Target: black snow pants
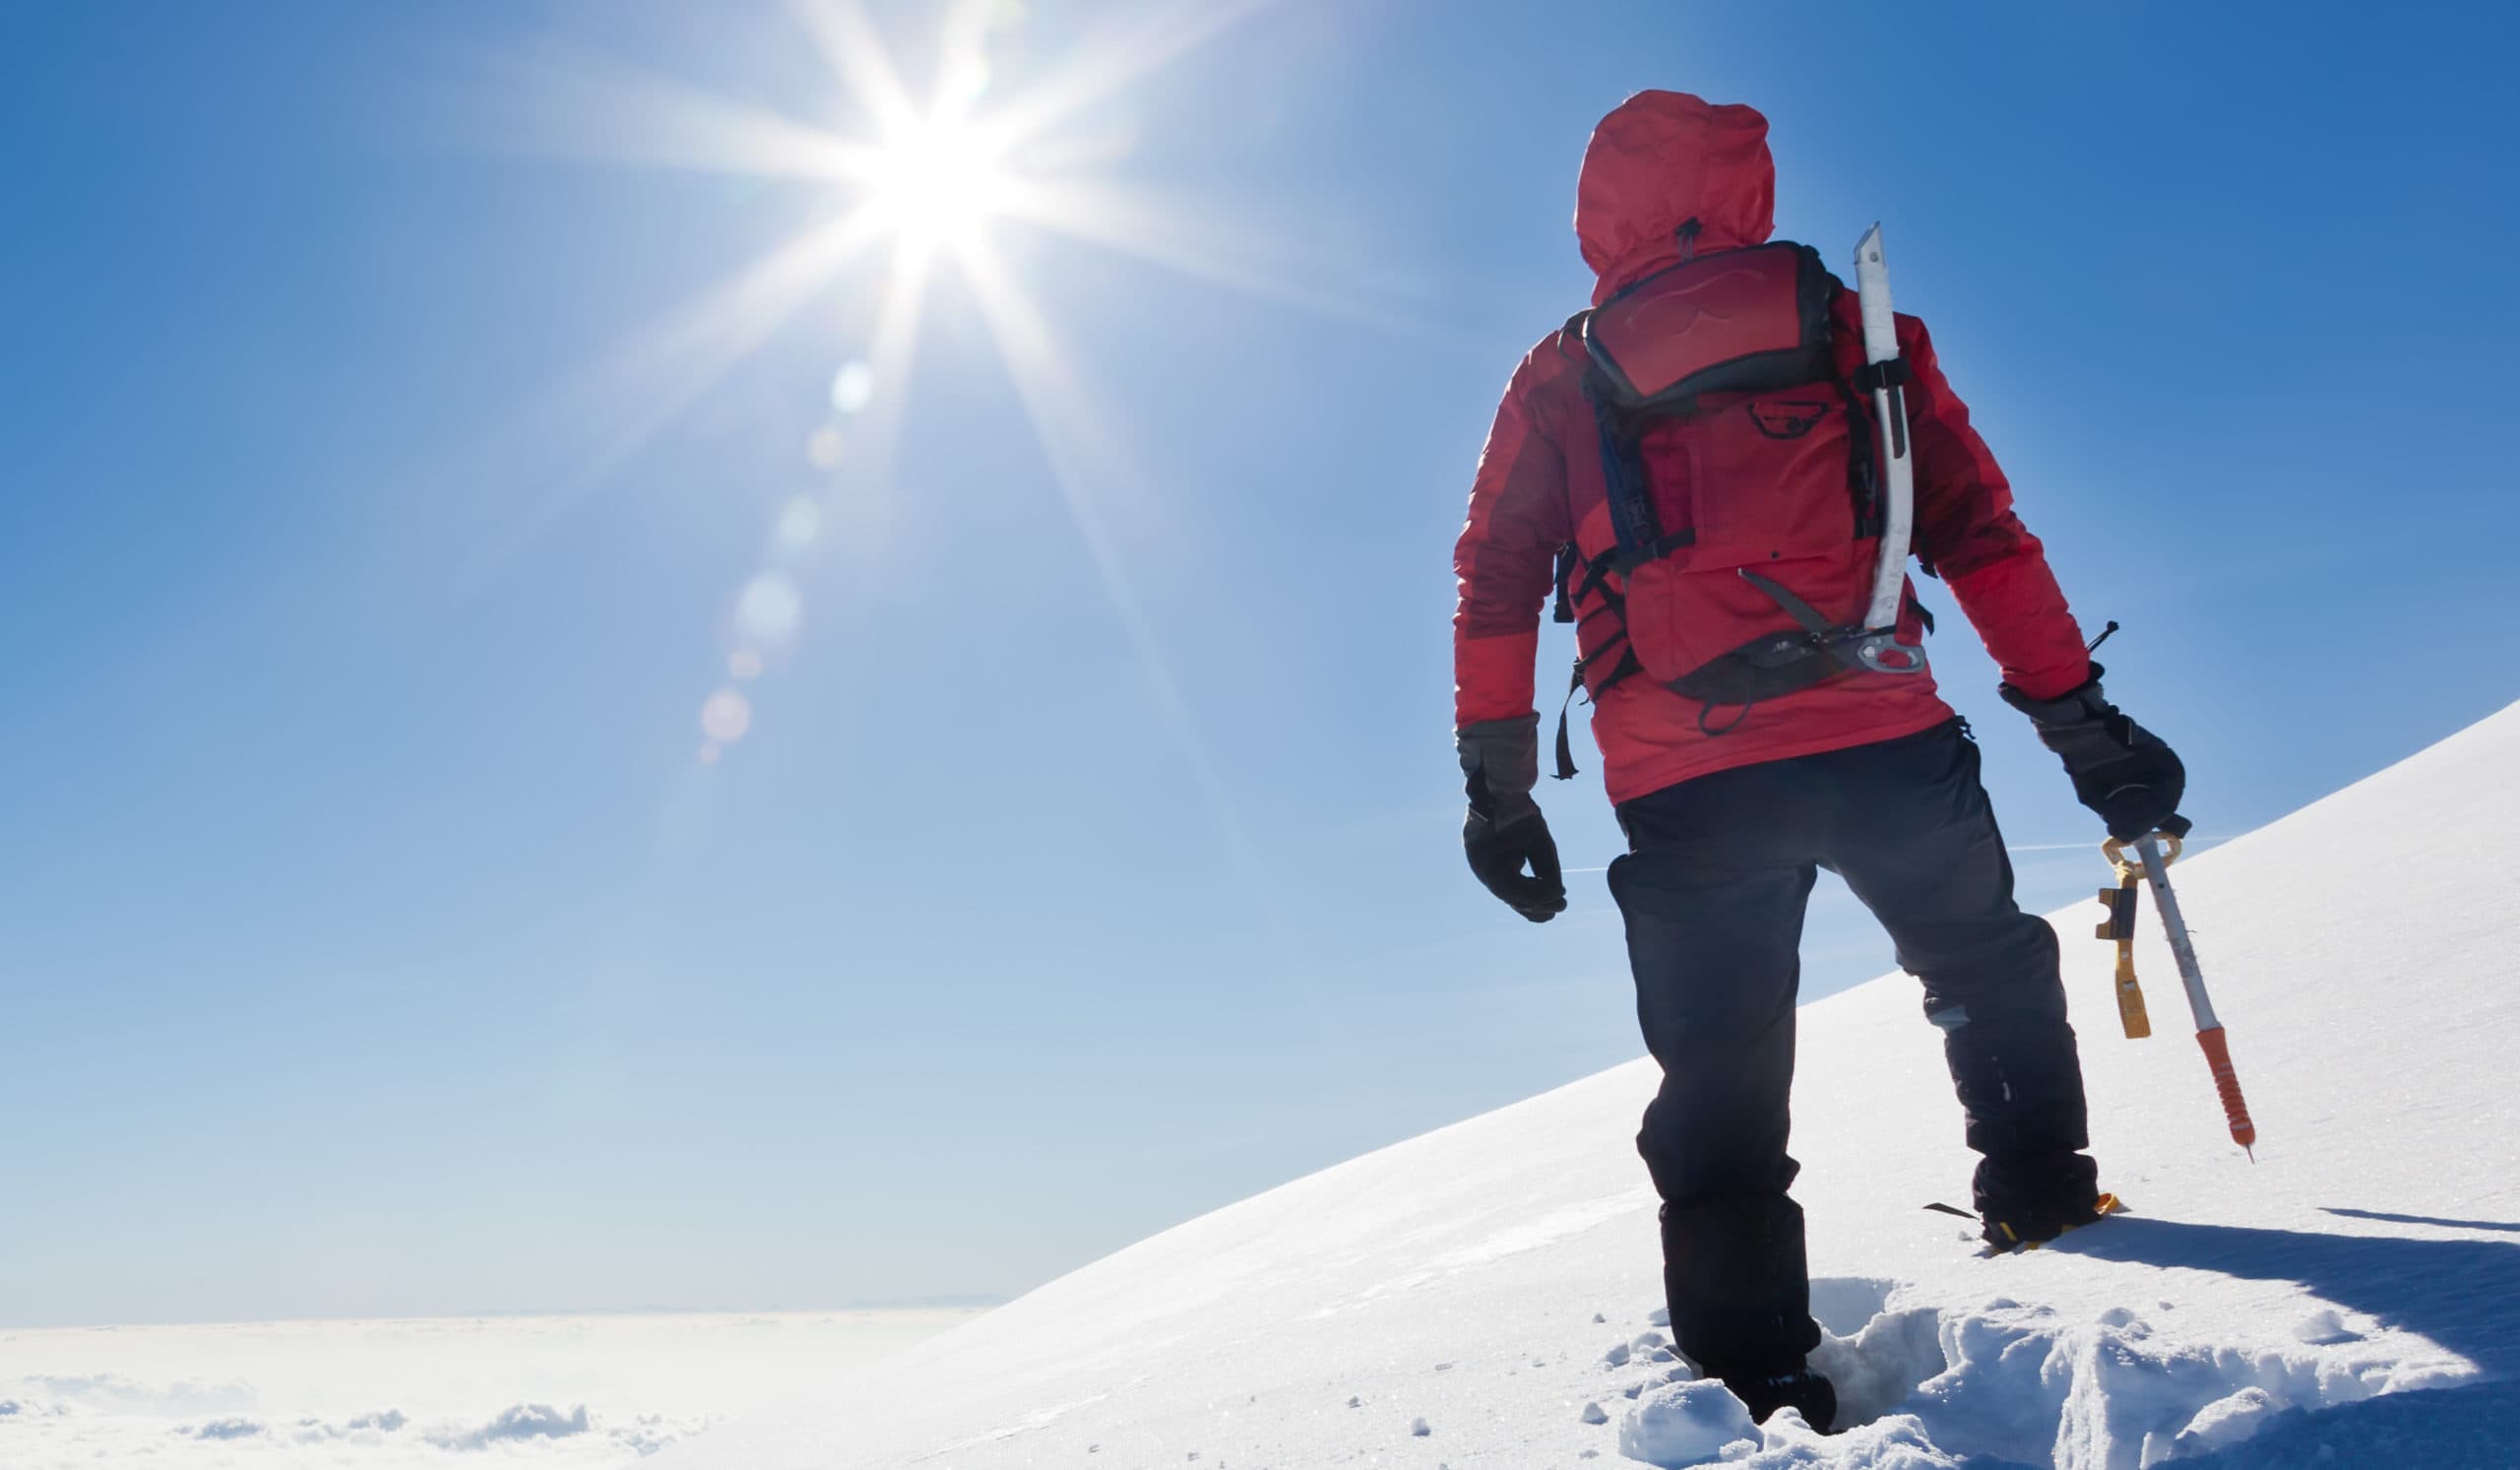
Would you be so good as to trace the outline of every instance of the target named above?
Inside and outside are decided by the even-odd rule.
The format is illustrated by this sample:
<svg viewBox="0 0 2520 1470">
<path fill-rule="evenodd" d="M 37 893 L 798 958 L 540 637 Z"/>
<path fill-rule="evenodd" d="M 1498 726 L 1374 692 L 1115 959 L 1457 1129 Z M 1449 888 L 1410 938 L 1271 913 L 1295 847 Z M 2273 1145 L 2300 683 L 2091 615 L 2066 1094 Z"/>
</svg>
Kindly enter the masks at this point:
<svg viewBox="0 0 2520 1470">
<path fill-rule="evenodd" d="M 1836 871 L 1892 935 L 1901 966 L 1923 982 L 1925 1017 L 1939 1028 L 1977 1166 L 1977 1207 L 1999 1217 L 2091 1201 L 2095 1184 L 2078 1055 L 2066 1017 L 2055 932 L 2015 905 L 2013 873 L 1980 777 L 1978 750 L 1958 720 L 1908 737 L 1733 769 L 1680 783 L 1618 806 L 1631 851 L 1611 863 L 1608 882 L 1624 919 L 1644 1039 L 1665 1074 L 1638 1140 L 1661 1199 L 1667 1293 L 1677 1346 L 1712 1375 L 1764 1375 L 1796 1369 L 1820 1337 L 1809 1311 L 1802 1212 L 1787 1195 L 1799 1166 L 1787 1153 L 1801 929 L 1817 867 Z"/>
</svg>

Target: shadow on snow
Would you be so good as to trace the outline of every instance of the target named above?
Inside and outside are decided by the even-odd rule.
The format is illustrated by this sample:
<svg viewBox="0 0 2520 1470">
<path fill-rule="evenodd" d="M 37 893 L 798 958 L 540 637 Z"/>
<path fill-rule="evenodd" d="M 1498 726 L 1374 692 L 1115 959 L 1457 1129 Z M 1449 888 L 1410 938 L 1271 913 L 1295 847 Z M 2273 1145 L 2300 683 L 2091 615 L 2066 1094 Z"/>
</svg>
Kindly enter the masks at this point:
<svg viewBox="0 0 2520 1470">
<path fill-rule="evenodd" d="M 2422 1464 L 2430 1467 L 2509 1467 L 2520 1449 L 2520 1246 L 2496 1242 L 2321 1234 L 2278 1229 L 2191 1223 L 2128 1216 L 2055 1242 L 2050 1249 L 2131 1264 L 2201 1269 L 2245 1279 L 2296 1282 L 2323 1300 L 2431 1340 L 2473 1362 L 2489 1381 L 2381 1396 L 2323 1411 L 2290 1410 L 2242 1444 L 2178 1463 L 2204 1470 L 2255 1470 L 2307 1465 Z M 2519 1227 L 2331 1208 L 2330 1213 L 2363 1219 L 2506 1231 Z"/>
</svg>

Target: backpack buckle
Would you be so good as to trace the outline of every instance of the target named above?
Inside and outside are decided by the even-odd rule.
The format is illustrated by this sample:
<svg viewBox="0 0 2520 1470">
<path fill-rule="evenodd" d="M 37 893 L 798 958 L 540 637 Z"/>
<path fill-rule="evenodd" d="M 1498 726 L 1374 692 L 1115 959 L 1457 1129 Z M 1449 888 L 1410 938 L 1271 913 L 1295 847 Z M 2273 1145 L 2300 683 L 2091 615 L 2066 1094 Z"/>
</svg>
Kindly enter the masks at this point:
<svg viewBox="0 0 2520 1470">
<path fill-rule="evenodd" d="M 1900 642 L 1894 630 L 1865 635 L 1856 642 L 1853 652 L 1857 661 L 1869 671 L 1887 674 L 1913 674 L 1924 672 L 1928 667 L 1925 651 L 1921 644 L 1913 645 Z"/>
</svg>

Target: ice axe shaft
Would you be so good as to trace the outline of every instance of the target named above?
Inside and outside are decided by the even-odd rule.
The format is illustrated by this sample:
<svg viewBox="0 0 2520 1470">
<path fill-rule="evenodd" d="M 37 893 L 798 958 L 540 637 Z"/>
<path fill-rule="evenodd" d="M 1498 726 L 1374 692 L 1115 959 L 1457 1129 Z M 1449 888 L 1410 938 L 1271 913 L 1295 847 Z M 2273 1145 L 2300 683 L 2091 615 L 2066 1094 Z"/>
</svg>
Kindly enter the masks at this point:
<svg viewBox="0 0 2520 1470">
<path fill-rule="evenodd" d="M 2199 1032 L 2222 1029 L 2212 1006 L 2191 938 L 2177 899 L 2168 877 L 2168 864 L 2158 835 L 2142 837 L 2133 846 L 2152 889 Z"/>
</svg>

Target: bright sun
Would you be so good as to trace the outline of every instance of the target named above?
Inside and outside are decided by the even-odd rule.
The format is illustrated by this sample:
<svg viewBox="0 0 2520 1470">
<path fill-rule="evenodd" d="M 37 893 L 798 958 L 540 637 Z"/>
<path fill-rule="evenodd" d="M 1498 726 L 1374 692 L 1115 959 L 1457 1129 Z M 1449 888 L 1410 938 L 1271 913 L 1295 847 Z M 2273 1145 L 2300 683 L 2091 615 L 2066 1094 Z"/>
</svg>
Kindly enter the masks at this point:
<svg viewBox="0 0 2520 1470">
<path fill-rule="evenodd" d="M 909 124 L 893 134 L 871 161 L 869 202 L 878 219 L 915 241 L 960 250 L 976 245 L 981 224 L 1000 212 L 1008 199 L 1010 181 L 1002 166 L 1004 146 L 968 121 L 937 119 Z"/>
</svg>

